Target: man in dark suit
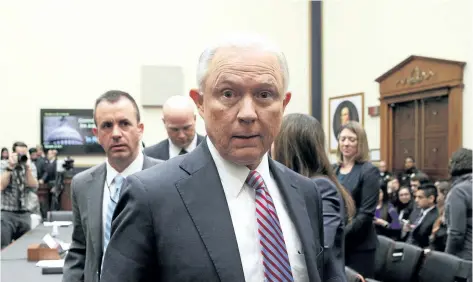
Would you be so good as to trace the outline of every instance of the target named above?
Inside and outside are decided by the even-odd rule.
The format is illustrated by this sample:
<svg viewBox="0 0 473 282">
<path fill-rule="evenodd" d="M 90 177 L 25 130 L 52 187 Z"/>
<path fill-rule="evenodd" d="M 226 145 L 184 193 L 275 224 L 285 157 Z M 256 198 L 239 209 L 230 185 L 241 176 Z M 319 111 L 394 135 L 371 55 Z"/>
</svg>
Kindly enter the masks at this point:
<svg viewBox="0 0 473 282">
<path fill-rule="evenodd" d="M 76 175 L 72 180 L 73 229 L 72 242 L 70 249 L 65 259 L 63 282 L 80 281 L 99 281 L 103 253 L 109 238 L 113 211 L 120 194 L 120 183 L 125 178 L 134 173 L 153 166 L 161 161 L 144 156 L 141 151 L 141 139 L 143 132 L 143 125 L 140 121 L 140 113 L 135 101 L 128 93 L 117 91 L 108 91 L 96 100 L 94 116 L 97 128 L 93 131 L 105 151 L 107 158 L 105 162 Z"/>
<path fill-rule="evenodd" d="M 268 151 L 279 130 L 284 111 L 291 98 L 291 93 L 287 91 L 288 78 L 287 65 L 284 55 L 274 47 L 260 38 L 244 37 L 205 50 L 199 60 L 198 81 L 199 89 L 190 90 L 190 94 L 204 119 L 208 136 L 205 141 L 189 154 L 172 159 L 163 164 L 129 177 L 116 210 L 112 228 L 112 237 L 105 255 L 101 282 L 135 281 L 223 281 L 227 282 L 256 281 L 322 281 L 323 255 L 323 223 L 321 198 L 316 186 L 312 181 L 268 158 Z"/>
<path fill-rule="evenodd" d="M 189 97 L 177 95 L 169 98 L 163 105 L 163 122 L 167 132 L 168 138 L 154 145 L 144 149 L 144 154 L 150 157 L 163 160 L 167 160 L 176 156 L 188 153 L 195 149 L 202 141 L 204 137 L 196 133 L 195 128 L 196 117 L 194 105 Z"/>
<path fill-rule="evenodd" d="M 436 206 L 437 192 L 436 185 L 429 183 L 420 186 L 415 193 L 415 199 L 418 209 L 411 214 L 410 221 L 404 225 L 404 231 L 408 232 L 407 243 L 413 244 L 423 248 L 429 247 L 429 236 L 431 235 L 433 226 L 438 217 L 438 210 Z"/>
</svg>

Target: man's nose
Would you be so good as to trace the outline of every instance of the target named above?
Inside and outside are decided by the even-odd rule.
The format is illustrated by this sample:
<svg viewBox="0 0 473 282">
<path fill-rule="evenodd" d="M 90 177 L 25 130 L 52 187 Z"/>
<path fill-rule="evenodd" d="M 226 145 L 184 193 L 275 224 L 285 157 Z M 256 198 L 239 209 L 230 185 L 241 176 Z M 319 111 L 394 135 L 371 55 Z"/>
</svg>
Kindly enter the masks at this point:
<svg viewBox="0 0 473 282">
<path fill-rule="evenodd" d="M 116 125 L 113 127 L 112 136 L 114 138 L 119 138 L 123 135 L 122 134 L 121 130 L 118 125 Z"/>
<path fill-rule="evenodd" d="M 241 102 L 241 106 L 237 116 L 239 120 L 243 122 L 250 123 L 254 122 L 257 118 L 257 116 L 253 99 L 250 95 L 246 95 Z"/>
</svg>

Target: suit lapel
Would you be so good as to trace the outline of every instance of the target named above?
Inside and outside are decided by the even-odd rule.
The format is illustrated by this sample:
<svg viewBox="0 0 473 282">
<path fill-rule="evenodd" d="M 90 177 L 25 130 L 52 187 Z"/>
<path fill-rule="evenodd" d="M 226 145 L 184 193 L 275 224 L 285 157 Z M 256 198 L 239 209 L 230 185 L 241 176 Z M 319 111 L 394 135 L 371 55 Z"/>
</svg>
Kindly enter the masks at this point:
<svg viewBox="0 0 473 282">
<path fill-rule="evenodd" d="M 319 276 L 317 269 L 314 265 L 318 252 L 316 252 L 316 247 L 314 241 L 315 236 L 313 232 L 303 196 L 297 192 L 298 189 L 291 179 L 285 175 L 281 168 L 279 168 L 273 160 L 269 158 L 269 166 L 274 178 L 285 201 L 289 215 L 294 224 L 295 227 L 301 241 L 305 257 L 308 273 L 312 280 L 310 281 L 315 281 L 314 278 Z"/>
<path fill-rule="evenodd" d="M 153 164 L 151 160 L 146 156 L 144 156 L 143 165 L 142 169 L 144 170 L 153 166 Z"/>
<path fill-rule="evenodd" d="M 103 250 L 102 233 L 102 212 L 103 194 L 105 179 L 105 174 L 106 167 L 105 162 L 93 172 L 91 174 L 91 178 L 87 184 L 89 190 L 88 197 L 88 217 L 89 231 L 97 258 L 98 265 L 100 265 Z"/>
<path fill-rule="evenodd" d="M 163 141 L 163 146 L 160 150 L 162 151 L 163 160 L 169 160 L 170 156 L 169 149 L 169 141 L 167 138 L 164 143 Z"/>
<path fill-rule="evenodd" d="M 206 141 L 203 141 L 203 144 L 187 155 L 181 164 L 181 168 L 191 175 L 188 177 L 176 183 L 176 187 L 195 225 L 213 263 L 221 281 L 244 281 L 244 275 L 235 234 L 228 206 L 219 175 L 207 146 Z"/>
</svg>

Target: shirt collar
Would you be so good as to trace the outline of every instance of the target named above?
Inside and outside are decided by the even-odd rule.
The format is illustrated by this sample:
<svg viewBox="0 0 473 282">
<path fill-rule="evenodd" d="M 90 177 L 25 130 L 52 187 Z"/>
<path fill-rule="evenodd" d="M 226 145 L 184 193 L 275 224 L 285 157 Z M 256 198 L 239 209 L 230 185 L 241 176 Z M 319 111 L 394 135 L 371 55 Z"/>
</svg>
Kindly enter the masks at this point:
<svg viewBox="0 0 473 282">
<path fill-rule="evenodd" d="M 431 207 L 424 210 L 422 210 L 422 215 L 424 216 L 434 208 L 435 208 L 435 205 L 431 206 Z"/>
<path fill-rule="evenodd" d="M 133 174 L 142 170 L 144 161 L 144 156 L 142 152 L 140 151 L 134 161 L 121 173 L 119 173 L 112 167 L 107 158 L 106 165 L 106 180 L 108 185 L 110 186 L 115 177 L 119 174 L 125 178 L 132 174 Z"/>
<path fill-rule="evenodd" d="M 224 159 L 217 150 L 211 140 L 207 136 L 207 143 L 212 157 L 215 163 L 225 194 L 237 198 L 245 186 L 245 183 L 250 171 L 250 169 L 245 166 L 239 165 Z M 259 165 L 255 170 L 260 174 L 263 179 L 267 181 L 271 176 L 269 168 L 268 155 L 269 154 L 265 153 Z"/>
<path fill-rule="evenodd" d="M 197 144 L 197 134 L 195 134 L 193 140 L 191 142 L 187 147 L 183 148 L 180 147 L 174 144 L 170 138 L 169 137 L 169 142 L 170 146 L 174 148 L 177 152 L 179 152 L 183 149 L 185 149 L 188 153 L 192 151 L 192 150 L 196 148 Z"/>
</svg>

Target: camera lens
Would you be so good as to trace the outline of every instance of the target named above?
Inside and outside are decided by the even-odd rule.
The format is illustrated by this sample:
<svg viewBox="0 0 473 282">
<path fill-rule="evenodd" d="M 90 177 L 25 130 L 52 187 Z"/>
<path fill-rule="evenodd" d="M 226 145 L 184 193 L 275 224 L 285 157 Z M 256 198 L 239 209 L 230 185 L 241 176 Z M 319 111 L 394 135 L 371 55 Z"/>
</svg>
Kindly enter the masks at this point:
<svg viewBox="0 0 473 282">
<path fill-rule="evenodd" d="M 27 155 L 25 155 L 21 154 L 23 155 L 18 155 L 18 162 L 21 163 L 26 163 L 28 159 Z"/>
</svg>

